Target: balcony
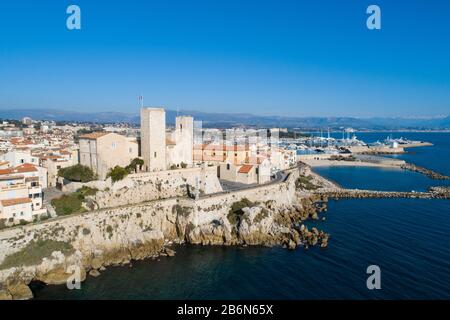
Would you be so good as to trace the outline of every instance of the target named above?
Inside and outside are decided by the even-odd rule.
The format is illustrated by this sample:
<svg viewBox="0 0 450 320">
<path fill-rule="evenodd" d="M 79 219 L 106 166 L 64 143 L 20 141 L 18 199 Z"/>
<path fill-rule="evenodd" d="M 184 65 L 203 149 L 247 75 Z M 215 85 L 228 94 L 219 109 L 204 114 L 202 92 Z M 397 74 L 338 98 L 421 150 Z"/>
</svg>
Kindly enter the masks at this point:
<svg viewBox="0 0 450 320">
<path fill-rule="evenodd" d="M 27 188 L 27 185 L 23 183 L 18 183 L 20 184 L 16 184 L 5 186 L 0 188 L 0 191 L 6 191 L 22 189 Z"/>
</svg>

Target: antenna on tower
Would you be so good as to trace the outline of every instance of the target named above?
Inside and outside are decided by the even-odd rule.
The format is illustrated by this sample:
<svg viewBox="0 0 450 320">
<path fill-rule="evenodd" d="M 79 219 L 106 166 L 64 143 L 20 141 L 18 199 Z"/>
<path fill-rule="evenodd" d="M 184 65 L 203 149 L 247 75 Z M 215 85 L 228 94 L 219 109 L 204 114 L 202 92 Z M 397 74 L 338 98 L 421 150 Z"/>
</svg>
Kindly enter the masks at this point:
<svg viewBox="0 0 450 320">
<path fill-rule="evenodd" d="M 142 109 L 144 105 L 143 98 L 143 94 L 141 93 L 140 97 L 139 95 L 139 99 L 141 106 Z"/>
</svg>

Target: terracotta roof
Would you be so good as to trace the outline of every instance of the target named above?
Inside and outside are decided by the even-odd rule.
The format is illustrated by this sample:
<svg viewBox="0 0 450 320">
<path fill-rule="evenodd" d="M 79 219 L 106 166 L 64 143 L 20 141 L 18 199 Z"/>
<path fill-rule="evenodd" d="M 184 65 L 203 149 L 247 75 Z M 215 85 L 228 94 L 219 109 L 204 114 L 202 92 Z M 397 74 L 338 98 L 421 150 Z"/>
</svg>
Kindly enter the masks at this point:
<svg viewBox="0 0 450 320">
<path fill-rule="evenodd" d="M 108 132 L 92 132 L 94 133 L 85 134 L 80 136 L 79 138 L 82 139 L 90 139 L 95 140 L 108 134 L 110 133 Z"/>
<path fill-rule="evenodd" d="M 4 207 L 8 206 L 12 206 L 20 204 L 30 203 L 32 202 L 31 199 L 27 198 L 15 198 L 17 199 L 13 199 L 1 200 L 1 202 Z"/>
<path fill-rule="evenodd" d="M 241 166 L 238 172 L 241 173 L 245 173 L 245 174 L 250 172 L 250 171 L 253 167 L 253 165 L 245 165 Z"/>
<path fill-rule="evenodd" d="M 21 165 L 16 167 L 15 170 L 20 173 L 31 172 L 35 172 L 39 170 L 34 165 L 27 163 Z"/>
<path fill-rule="evenodd" d="M 26 164 L 23 164 L 14 168 L 9 168 L 0 170 L 0 175 L 2 175 L 18 173 L 35 172 L 39 170 L 33 165 L 28 163 L 24 163 Z"/>
</svg>

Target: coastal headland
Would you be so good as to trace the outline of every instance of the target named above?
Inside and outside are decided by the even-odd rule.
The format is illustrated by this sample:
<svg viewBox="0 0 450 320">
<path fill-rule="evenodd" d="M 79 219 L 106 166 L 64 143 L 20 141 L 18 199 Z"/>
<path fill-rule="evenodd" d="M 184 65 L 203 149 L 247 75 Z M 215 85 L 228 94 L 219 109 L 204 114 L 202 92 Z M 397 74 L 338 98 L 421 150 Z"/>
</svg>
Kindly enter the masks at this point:
<svg viewBox="0 0 450 320">
<path fill-rule="evenodd" d="M 87 273 L 97 275 L 105 266 L 127 264 L 134 260 L 174 254 L 170 247 L 172 243 L 186 243 L 206 245 L 258 245 L 269 246 L 280 245 L 293 250 L 298 246 L 306 247 L 316 245 L 327 247 L 328 235 L 314 228 L 309 230 L 300 222 L 309 218 L 318 219 L 318 212 L 326 210 L 320 198 L 311 191 L 298 189 L 298 179 L 308 173 L 309 167 L 300 166 L 286 171 L 286 176 L 280 181 L 270 184 L 233 192 L 221 192 L 194 199 L 186 197 L 178 197 L 96 210 L 86 213 L 62 217 L 39 223 L 5 229 L 0 232 L 0 298 L 7 299 L 31 298 L 32 294 L 27 285 L 32 281 L 39 281 L 49 284 L 64 284 L 72 274 L 67 270 L 80 269 L 80 280 L 84 280 Z"/>
<path fill-rule="evenodd" d="M 450 199 L 450 189 L 446 187 L 435 187 L 426 192 L 393 192 L 345 189 L 313 172 L 309 166 L 300 162 L 297 167 L 285 171 L 282 179 L 268 184 L 237 191 L 219 192 L 201 196 L 195 199 L 180 195 L 165 199 L 158 199 L 108 208 L 99 208 L 86 213 L 71 215 L 33 224 L 0 230 L 0 299 L 30 299 L 33 295 L 28 286 L 33 280 L 49 284 L 65 284 L 72 275 L 74 268 L 79 270 L 79 280 L 84 281 L 88 275 L 98 276 L 105 267 L 113 265 L 126 265 L 135 260 L 150 258 L 155 259 L 159 256 L 172 256 L 177 253 L 170 246 L 175 243 L 180 244 L 243 246 L 247 245 L 282 246 L 291 249 L 314 246 L 327 247 L 330 235 L 315 228 L 308 229 L 303 222 L 308 219 L 325 219 L 318 215 L 327 210 L 327 199 L 362 198 L 391 198 L 398 197 L 411 198 Z"/>
</svg>

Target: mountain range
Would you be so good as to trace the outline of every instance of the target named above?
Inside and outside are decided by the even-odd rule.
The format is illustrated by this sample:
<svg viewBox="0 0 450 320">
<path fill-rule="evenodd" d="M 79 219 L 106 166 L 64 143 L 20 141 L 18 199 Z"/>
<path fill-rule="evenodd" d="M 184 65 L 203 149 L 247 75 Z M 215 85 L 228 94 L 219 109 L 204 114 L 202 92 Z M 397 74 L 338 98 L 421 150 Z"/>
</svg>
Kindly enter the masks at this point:
<svg viewBox="0 0 450 320">
<path fill-rule="evenodd" d="M 264 116 L 245 113 L 212 113 L 197 111 L 183 111 L 179 112 L 172 110 L 166 110 L 166 121 L 170 124 L 174 124 L 176 115 L 192 115 L 194 119 L 203 121 L 203 127 L 212 127 L 223 128 L 239 126 L 268 127 L 281 127 L 307 129 L 311 130 L 328 128 L 333 129 L 341 129 L 350 127 L 359 130 L 439 130 L 450 129 L 450 116 L 443 117 L 429 118 L 375 117 L 369 118 L 347 117 L 300 117 L 278 116 Z M 20 119 L 24 117 L 28 117 L 38 120 L 45 120 L 79 122 L 112 123 L 124 122 L 138 124 L 140 120 L 139 113 L 109 112 L 95 112 L 89 113 L 83 112 L 49 109 L 5 109 L 0 111 L 0 119 Z"/>
</svg>

